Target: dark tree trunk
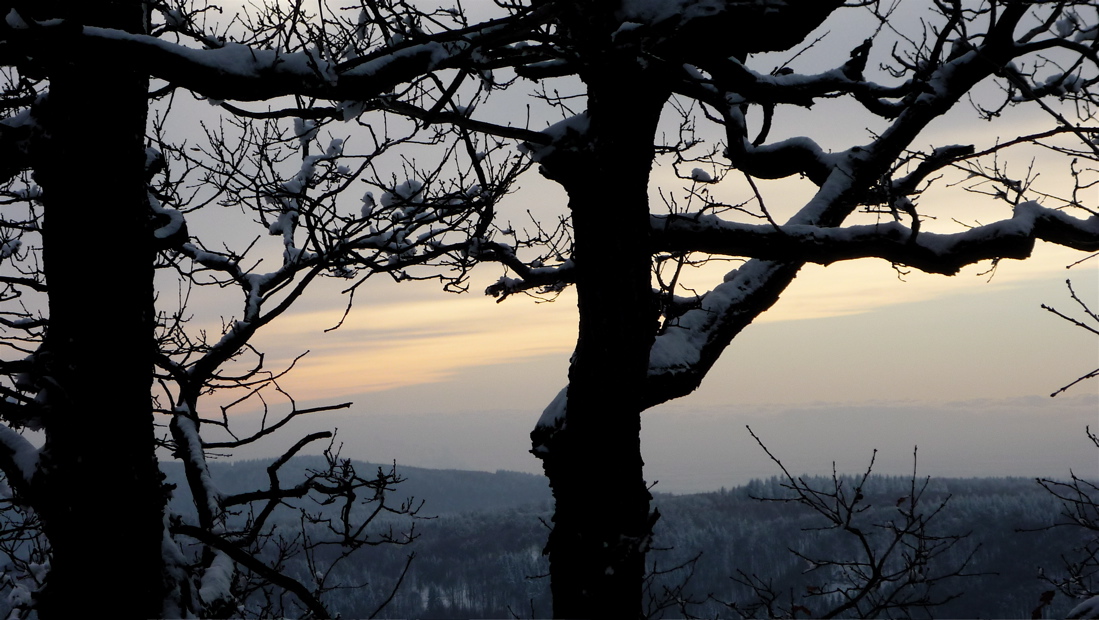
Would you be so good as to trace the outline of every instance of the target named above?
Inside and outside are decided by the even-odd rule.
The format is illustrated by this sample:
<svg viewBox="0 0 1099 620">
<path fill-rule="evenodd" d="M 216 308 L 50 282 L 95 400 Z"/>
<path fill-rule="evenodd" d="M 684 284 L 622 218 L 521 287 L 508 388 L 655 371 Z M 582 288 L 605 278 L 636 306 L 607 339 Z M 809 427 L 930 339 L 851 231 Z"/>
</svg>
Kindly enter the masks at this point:
<svg viewBox="0 0 1099 620">
<path fill-rule="evenodd" d="M 653 520 L 640 449 L 640 418 L 649 354 L 657 328 L 657 310 L 652 292 L 647 191 L 657 122 L 668 93 L 643 79 L 634 55 L 617 60 L 613 54 L 598 54 L 599 64 L 590 66 L 583 75 L 588 87 L 589 132 L 576 148 L 560 148 L 544 163 L 543 172 L 561 183 L 568 192 L 573 223 L 579 304 L 579 339 L 570 370 L 565 424 L 539 452 L 555 498 L 554 526 L 548 546 L 555 617 L 639 617 L 642 612 L 642 582 Z"/>
<path fill-rule="evenodd" d="M 638 36 L 623 32 L 618 0 L 561 3 L 557 23 L 587 87 L 589 126 L 580 138 L 566 136 L 541 158 L 543 174 L 561 183 L 568 193 L 573 226 L 580 332 L 570 371 L 563 427 L 557 419 L 551 428 L 540 425 L 532 434 L 535 454 L 541 458 L 556 500 L 554 526 L 548 545 L 555 617 L 641 617 L 645 557 L 657 513 L 649 511 L 651 498 L 644 481 L 640 442 L 640 413 L 652 401 L 645 401 L 649 354 L 658 329 L 658 312 L 652 291 L 648 186 L 659 114 L 670 93 L 662 71 L 678 71 L 679 63 L 698 58 L 705 62 L 754 52 L 786 49 L 804 39 L 843 0 L 795 0 L 778 7 L 734 2 L 706 18 L 667 19 Z"/>
<path fill-rule="evenodd" d="M 129 60 L 80 49 L 65 49 L 50 61 L 50 88 L 47 101 L 38 108 L 44 134 L 34 151 L 36 178 L 44 190 L 43 260 L 49 294 L 49 329 L 39 359 L 47 394 L 45 420 L 46 442 L 37 481 L 40 491 L 36 505 L 53 551 L 47 584 L 38 601 L 42 617 L 76 617 L 99 613 L 119 618 L 160 616 L 166 591 L 163 551 L 165 498 L 155 458 L 154 426 L 150 393 L 154 355 L 153 252 L 144 176 L 147 77 L 131 70 Z M 144 26 L 143 6 L 138 1 L 64 4 L 58 16 L 80 23 L 141 32 Z"/>
</svg>

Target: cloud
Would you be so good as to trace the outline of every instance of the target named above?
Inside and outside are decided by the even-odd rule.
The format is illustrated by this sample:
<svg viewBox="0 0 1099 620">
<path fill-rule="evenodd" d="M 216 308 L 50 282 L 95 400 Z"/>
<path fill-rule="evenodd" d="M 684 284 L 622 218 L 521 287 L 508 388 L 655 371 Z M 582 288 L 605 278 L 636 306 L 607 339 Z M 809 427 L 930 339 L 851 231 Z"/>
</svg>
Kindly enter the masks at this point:
<svg viewBox="0 0 1099 620">
<path fill-rule="evenodd" d="M 405 386 L 446 381 L 463 369 L 518 361 L 553 353 L 567 356 L 575 343 L 575 302 L 568 293 L 552 304 L 534 304 L 521 297 L 498 304 L 481 295 L 447 295 L 436 290 L 429 298 L 392 298 L 381 302 L 357 304 L 339 329 L 325 334 L 322 329 L 336 324 L 343 309 L 317 310 L 292 314 L 280 319 L 258 337 L 259 349 L 270 351 L 274 364 L 285 364 L 304 349 L 311 351 L 281 384 L 297 398 L 309 399 L 391 389 Z"/>
</svg>

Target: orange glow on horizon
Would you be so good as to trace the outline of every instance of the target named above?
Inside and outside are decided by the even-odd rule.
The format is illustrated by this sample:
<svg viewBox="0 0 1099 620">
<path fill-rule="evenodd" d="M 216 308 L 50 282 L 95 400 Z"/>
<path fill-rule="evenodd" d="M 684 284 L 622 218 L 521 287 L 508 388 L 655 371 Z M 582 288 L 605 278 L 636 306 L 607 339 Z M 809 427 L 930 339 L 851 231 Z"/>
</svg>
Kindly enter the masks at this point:
<svg viewBox="0 0 1099 620">
<path fill-rule="evenodd" d="M 258 347 L 269 352 L 269 368 L 282 368 L 305 349 L 311 350 L 279 384 L 298 400 L 333 399 L 351 395 L 451 380 L 460 371 L 471 367 L 516 363 L 546 355 L 569 356 L 576 341 L 575 294 L 570 288 L 556 302 L 537 304 L 521 297 L 500 303 L 480 295 L 453 296 L 431 290 L 415 299 L 357 304 L 340 329 L 325 334 L 322 330 L 338 322 L 342 308 L 297 313 L 281 318 L 261 334 Z M 1043 244 L 1029 261 L 1004 261 L 993 278 L 976 275 L 988 270 L 987 264 L 970 267 L 959 276 L 947 277 L 912 272 L 899 282 L 897 273 L 880 260 L 862 260 L 825 267 L 809 265 L 771 311 L 761 316 L 757 323 L 800 321 L 865 313 L 886 307 L 931 300 L 948 295 L 974 295 L 1016 286 L 1034 278 L 1053 280 L 1065 277 L 1064 265 L 1082 257 L 1077 252 Z M 1066 275 L 1085 274 L 1079 267 Z"/>
</svg>

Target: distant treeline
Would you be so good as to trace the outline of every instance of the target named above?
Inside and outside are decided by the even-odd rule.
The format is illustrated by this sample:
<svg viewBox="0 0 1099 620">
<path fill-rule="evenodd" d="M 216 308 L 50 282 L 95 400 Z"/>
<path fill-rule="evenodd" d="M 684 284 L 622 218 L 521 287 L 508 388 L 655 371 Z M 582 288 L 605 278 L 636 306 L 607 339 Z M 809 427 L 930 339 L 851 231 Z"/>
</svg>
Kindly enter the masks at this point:
<svg viewBox="0 0 1099 620">
<path fill-rule="evenodd" d="M 548 568 L 541 551 L 546 538 L 551 498 L 544 477 L 512 472 L 477 472 L 397 467 L 406 480 L 393 495 L 396 504 L 413 495 L 415 503 L 424 502 L 418 519 L 384 522 L 383 527 L 414 528 L 418 538 L 410 546 L 377 546 L 360 565 L 346 565 L 341 577 L 347 585 L 365 586 L 336 591 L 328 600 L 345 617 L 366 617 L 389 595 L 410 553 L 416 556 L 383 616 L 442 618 L 548 617 L 550 610 Z M 762 501 L 755 498 L 789 498 L 791 493 L 777 477 L 711 493 L 676 496 L 657 494 L 655 504 L 662 515 L 656 527 L 655 551 L 649 556 L 658 573 L 683 564 L 683 568 L 654 576 L 649 585 L 654 606 L 669 593 L 691 602 L 687 609 L 697 617 L 738 617 L 727 604 L 749 605 L 758 593 L 732 577 L 757 577 L 781 595 L 799 598 L 820 586 L 822 577 L 794 554 L 840 560 L 857 555 L 851 539 L 841 531 L 818 528 L 828 525 L 820 516 L 794 503 Z M 939 598 L 959 597 L 927 612 L 913 610 L 913 616 L 958 617 L 1030 617 L 1050 587 L 1038 574 L 1055 577 L 1085 541 L 1079 528 L 1049 527 L 1060 521 L 1061 504 L 1033 480 L 1017 478 L 931 479 L 921 499 L 921 509 L 929 513 L 948 500 L 932 521 L 932 535 L 970 535 L 934 561 L 945 567 L 968 561 L 964 576 L 935 585 Z M 861 522 L 883 531 L 913 487 L 908 477 L 871 476 L 863 487 Z M 267 480 L 266 462 L 214 463 L 211 473 L 227 494 L 255 487 Z M 1045 617 L 1062 617 L 1076 602 L 1057 595 L 1040 612 Z M 301 526 L 301 517 L 289 506 L 279 517 L 289 536 Z M 292 482 L 292 472 L 320 464 L 301 456 L 286 467 L 285 481 Z M 806 478 L 805 483 L 820 490 L 835 487 L 832 478 Z M 309 574 L 304 562 L 291 562 L 283 568 L 294 574 Z M 180 472 L 168 469 L 169 480 L 178 484 L 177 493 L 186 494 Z M 360 475 L 379 466 L 355 463 Z M 667 617 L 682 616 L 682 610 L 670 606 Z M 840 481 L 850 490 L 857 480 L 844 478 Z"/>
</svg>

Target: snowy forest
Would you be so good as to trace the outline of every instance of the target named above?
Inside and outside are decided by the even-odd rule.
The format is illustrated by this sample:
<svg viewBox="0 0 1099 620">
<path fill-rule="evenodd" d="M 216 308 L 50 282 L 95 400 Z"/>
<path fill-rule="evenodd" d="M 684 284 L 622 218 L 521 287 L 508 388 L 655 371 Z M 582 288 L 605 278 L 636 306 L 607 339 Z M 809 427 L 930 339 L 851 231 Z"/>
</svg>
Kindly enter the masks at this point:
<svg viewBox="0 0 1099 620">
<path fill-rule="evenodd" d="M 463 472 L 401 468 L 406 481 L 399 489 L 424 502 L 416 542 L 407 548 L 381 547 L 362 564 L 344 569 L 371 586 L 334 594 L 349 617 L 367 617 L 387 593 L 410 552 L 417 556 L 385 614 L 394 617 L 457 618 L 537 618 L 550 616 L 548 567 L 541 552 L 551 508 L 550 492 L 541 477 L 511 472 Z M 775 477 L 717 493 L 655 496 L 663 516 L 657 527 L 661 547 L 653 552 L 645 586 L 645 614 L 651 618 L 819 617 L 830 607 L 828 597 L 813 597 L 835 574 L 809 570 L 799 554 L 839 561 L 856 559 L 855 540 L 827 527 L 825 518 L 803 507 L 761 501 L 792 496 L 783 479 Z M 1031 479 L 931 479 L 923 499 L 931 510 L 946 502 L 941 514 L 928 524 L 934 536 L 960 538 L 924 568 L 930 576 L 960 573 L 936 583 L 926 593 L 935 606 L 873 615 L 879 617 L 902 615 L 960 618 L 989 618 L 1062 617 L 1077 604 L 1071 593 L 1056 589 L 1052 580 L 1065 577 L 1095 549 L 1094 533 L 1068 526 L 1063 504 Z M 868 510 L 858 517 L 859 524 L 884 523 L 897 516 L 897 500 L 911 493 L 911 478 L 872 476 L 863 487 Z M 258 461 L 228 466 L 237 485 L 258 483 L 264 472 Z M 768 581 L 779 598 L 768 608 L 747 577 Z M 827 488 L 833 481 L 816 477 L 806 481 L 815 488 Z M 806 608 L 794 613 L 794 602 Z M 837 617 L 860 617 L 855 612 Z"/>
<path fill-rule="evenodd" d="M 330 617 L 485 613 L 559 617 L 932 615 L 954 603 L 955 579 L 981 580 L 1009 546 L 1020 556 L 1051 550 L 1053 532 L 1070 531 L 1064 561 L 1037 577 L 1042 589 L 977 600 L 988 609 L 1098 616 L 1095 471 L 1021 492 L 1016 482 L 876 478 L 871 470 L 819 479 L 779 470 L 776 480 L 718 494 L 654 500 L 643 471 L 642 412 L 694 392 L 741 333 L 776 303 L 806 265 L 877 260 L 897 272 L 953 275 L 966 266 L 1028 259 L 1039 242 L 1074 250 L 1080 265 L 1099 252 L 1099 122 L 1099 6 L 1070 0 L 440 0 L 285 0 L 245 4 L 199 0 L 3 1 L 0 9 L 0 318 L 0 468 L 4 481 L 0 541 L 7 601 L 12 617 L 78 617 L 108 592 L 114 617 Z M 216 461 L 284 436 L 312 414 L 349 409 L 351 402 L 303 403 L 283 387 L 301 357 L 275 364 L 258 343 L 297 308 L 334 296 L 349 316 L 369 301 L 374 280 L 434 281 L 442 294 L 468 292 L 474 272 L 494 274 L 483 303 L 550 299 L 571 288 L 577 299 L 576 339 L 566 382 L 533 427 L 529 449 L 544 471 L 550 502 L 419 523 L 424 505 L 403 499 L 401 468 L 355 465 L 331 429 L 312 428 L 246 476 Z M 481 576 L 427 577 L 447 545 L 478 539 L 478 528 L 512 533 L 514 567 L 468 562 Z M 1071 287 L 1051 311 L 1093 337 L 1099 316 Z M 532 177 L 555 185 L 563 202 L 544 212 L 516 199 Z M 528 570 L 546 577 L 503 595 L 458 590 L 471 579 L 509 583 Z M 953 144 L 940 123 L 978 122 L 989 130 L 971 144 Z M 435 551 L 415 552 L 431 530 L 449 539 Z M 1030 537 L 1006 537 L 1006 529 L 1040 529 Z M 813 545 L 830 531 L 844 542 Z M 109 558 L 113 567 L 89 566 L 89 558 Z"/>
<path fill-rule="evenodd" d="M 334 591 L 328 601 L 348 617 L 368 617 L 399 586 L 381 614 L 386 617 L 459 618 L 548 618 L 551 610 L 547 563 L 542 551 L 553 500 L 543 477 L 513 472 L 454 471 L 399 467 L 403 481 L 395 495 L 419 505 L 417 516 L 392 519 L 381 527 L 414 528 L 416 540 L 407 546 L 382 546 L 341 568 L 343 579 L 365 587 Z M 856 539 L 808 507 L 767 500 L 793 497 L 788 481 L 777 476 L 738 487 L 691 495 L 657 494 L 654 500 L 662 513 L 644 587 L 644 610 L 647 618 L 823 617 L 840 598 L 824 594 L 830 584 L 853 583 L 860 554 Z M 895 609 L 852 610 L 834 617 L 1060 618 L 1077 605 L 1075 587 L 1094 580 L 1094 565 L 1074 577 L 1097 551 L 1096 534 L 1075 524 L 1068 506 L 1031 478 L 918 479 L 926 522 L 925 588 L 910 588 Z M 897 503 L 914 492 L 912 477 L 871 475 L 866 481 L 847 475 L 840 481 L 853 494 L 858 489 L 865 497 L 853 525 L 873 527 L 899 520 L 907 506 Z M 239 492 L 264 483 L 266 462 L 214 463 L 212 470 L 227 492 Z M 308 563 L 301 557 L 286 561 L 283 570 L 300 578 L 309 572 Z M 324 465 L 318 457 L 300 457 L 289 464 L 295 473 Z M 285 509 L 276 516 L 287 531 L 294 531 L 301 513 Z M 835 488 L 831 478 L 805 478 L 806 486 L 819 489 Z M 809 569 L 808 558 L 846 563 Z M 168 482 L 183 483 L 183 471 L 170 468 Z M 186 497 L 176 497 L 172 506 L 186 513 Z M 380 466 L 354 462 L 359 471 L 375 471 Z M 902 567 L 908 560 L 897 555 L 889 563 Z M 887 537 L 873 539 L 876 548 L 883 551 Z M 410 555 L 416 556 L 406 573 L 404 568 Z M 755 587 L 767 582 L 768 592 Z"/>
</svg>

